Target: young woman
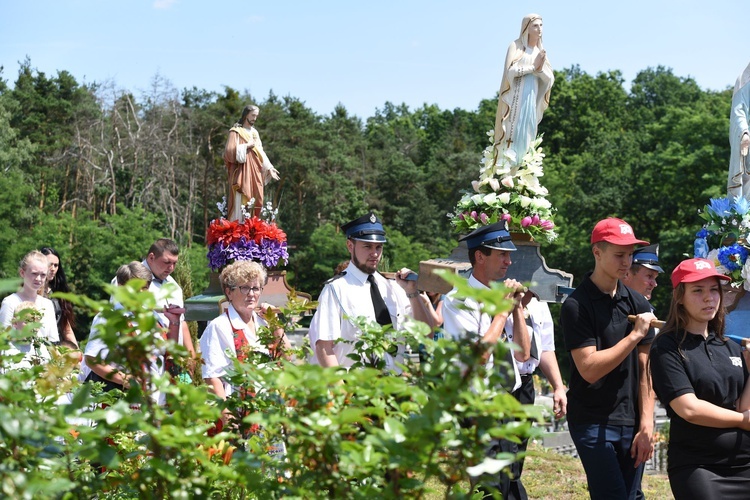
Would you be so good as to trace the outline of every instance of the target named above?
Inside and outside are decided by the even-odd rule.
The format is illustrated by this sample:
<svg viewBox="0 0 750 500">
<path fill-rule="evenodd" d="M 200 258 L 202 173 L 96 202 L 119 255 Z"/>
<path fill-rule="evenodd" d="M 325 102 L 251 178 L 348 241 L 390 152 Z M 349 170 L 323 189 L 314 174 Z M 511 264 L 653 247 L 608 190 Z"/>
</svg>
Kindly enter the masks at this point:
<svg viewBox="0 0 750 500">
<path fill-rule="evenodd" d="M 48 267 L 46 256 L 35 250 L 26 255 L 21 261 L 19 267 L 19 275 L 23 280 L 23 284 L 20 290 L 3 299 L 0 309 L 0 323 L 4 328 L 12 325 L 14 311 L 21 302 L 30 302 L 42 313 L 41 328 L 38 335 L 51 343 L 56 343 L 60 341 L 52 302 L 38 293 L 46 286 Z"/>
<path fill-rule="evenodd" d="M 47 283 L 43 289 L 43 295 L 48 298 L 53 293 L 58 292 L 69 293 L 70 289 L 67 283 L 67 278 L 61 263 L 59 254 L 53 249 L 49 247 L 43 247 L 39 251 L 45 255 L 48 263 Z M 53 305 L 58 329 L 61 339 L 73 343 L 77 349 L 78 344 L 73 329 L 75 322 L 73 306 L 71 303 L 65 300 L 56 298 L 51 298 Z"/>
<path fill-rule="evenodd" d="M 654 342 L 650 354 L 650 367 L 654 389 L 661 402 L 666 405 L 671 422 L 668 456 L 668 474 L 675 499 L 708 499 L 747 498 L 750 487 L 750 387 L 748 383 L 747 354 L 741 351 L 741 347 L 724 336 L 724 314 L 721 281 L 730 281 L 728 277 L 718 273 L 710 260 L 690 259 L 680 263 L 672 274 L 673 294 L 667 323 Z"/>
</svg>

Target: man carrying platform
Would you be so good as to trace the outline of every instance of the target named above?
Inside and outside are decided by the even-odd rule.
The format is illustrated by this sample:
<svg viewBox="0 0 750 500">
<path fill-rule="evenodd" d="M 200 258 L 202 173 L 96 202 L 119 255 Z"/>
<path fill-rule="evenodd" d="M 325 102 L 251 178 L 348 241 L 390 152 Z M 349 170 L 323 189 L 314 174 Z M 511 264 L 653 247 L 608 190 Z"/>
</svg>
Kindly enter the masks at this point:
<svg viewBox="0 0 750 500">
<path fill-rule="evenodd" d="M 658 257 L 659 245 L 654 244 L 634 250 L 632 264 L 622 281 L 626 286 L 638 292 L 650 301 L 653 290 L 658 285 L 656 281 L 659 274 L 665 272 L 659 265 Z"/>
<path fill-rule="evenodd" d="M 313 351 L 311 362 L 326 367 L 342 366 L 350 367 L 355 361 L 348 356 L 356 351 L 354 345 L 361 332 L 354 322 L 356 318 L 362 316 L 381 325 L 392 325 L 398 331 L 408 317 L 427 322 L 416 281 L 404 279 L 413 272 L 405 268 L 397 272 L 395 281 L 386 279 L 376 270 L 382 257 L 386 233 L 379 218 L 371 213 L 341 226 L 347 237 L 346 243 L 351 259 L 343 273 L 335 276 L 326 283 L 318 299 L 318 308 L 312 319 L 309 330 L 310 345 Z M 402 362 L 404 349 L 401 345 L 396 356 L 385 355 L 386 369 L 398 371 L 397 363 Z M 343 338 L 346 342 L 336 342 Z"/>
<path fill-rule="evenodd" d="M 514 352 L 511 364 L 513 372 L 504 388 L 510 393 L 521 388 L 522 382 L 516 362 L 523 363 L 529 359 L 531 347 L 529 334 L 523 308 L 524 287 L 514 279 L 505 279 L 504 285 L 512 290 L 510 297 L 515 301 L 513 309 L 491 317 L 481 311 L 479 303 L 472 299 L 459 299 L 455 297 L 456 289 L 452 290 L 445 298 L 443 310 L 445 336 L 457 340 L 477 335 L 484 343 L 492 344 L 501 341 L 513 341 L 521 348 Z M 477 289 L 490 288 L 490 283 L 504 279 L 511 264 L 510 253 L 516 250 L 505 222 L 500 222 L 480 227 L 461 239 L 467 243 L 472 271 L 468 284 Z M 479 488 L 490 494 L 484 487 L 499 491 L 503 498 L 526 498 L 526 493 L 520 481 L 520 467 L 516 463 L 508 473 L 501 472 L 493 475 L 484 475 L 479 480 Z M 499 453 L 518 453 L 518 445 L 510 441 L 493 438 L 485 452 L 487 456 L 493 458 Z M 485 360 L 488 366 L 494 365 L 495 361 L 491 355 Z"/>
<path fill-rule="evenodd" d="M 568 396 L 568 416 L 569 431 L 585 469 L 591 498 L 637 498 L 645 463 L 653 453 L 653 417 L 654 399 L 647 370 L 648 352 L 655 336 L 650 324 L 655 317 L 647 300 L 640 293 L 634 293 L 620 281 L 631 267 L 635 246 L 649 244 L 635 238 L 632 227 L 623 220 L 608 218 L 597 223 L 591 235 L 592 252 L 595 259 L 594 271 L 588 274 L 562 305 L 561 320 L 566 346 L 571 355 L 571 375 Z M 634 325 L 629 322 L 628 315 L 637 315 Z"/>
</svg>

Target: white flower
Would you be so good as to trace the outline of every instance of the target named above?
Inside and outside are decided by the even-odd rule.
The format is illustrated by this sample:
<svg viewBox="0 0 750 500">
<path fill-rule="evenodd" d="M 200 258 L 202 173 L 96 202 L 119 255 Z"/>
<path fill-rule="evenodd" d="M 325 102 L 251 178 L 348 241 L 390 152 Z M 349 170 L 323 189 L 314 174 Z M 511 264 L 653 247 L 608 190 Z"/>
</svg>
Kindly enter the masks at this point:
<svg viewBox="0 0 750 500">
<path fill-rule="evenodd" d="M 717 268 L 720 266 L 720 261 L 719 263 L 718 257 L 719 249 L 714 249 L 710 251 L 709 252 L 706 258 L 707 260 L 711 260 Z"/>
<path fill-rule="evenodd" d="M 254 217 L 254 213 L 255 197 L 249 199 L 249 201 L 245 205 L 241 206 L 241 211 L 244 219 L 248 219 Z"/>
<path fill-rule="evenodd" d="M 504 152 L 505 159 L 506 158 L 510 163 L 515 164 L 517 163 L 517 156 L 515 151 L 511 149 L 509 149 Z"/>
<path fill-rule="evenodd" d="M 480 191 L 480 186 L 481 186 L 480 182 L 475 180 L 476 181 L 472 181 L 472 188 L 473 188 L 475 192 L 479 193 Z"/>
<path fill-rule="evenodd" d="M 547 209 L 551 207 L 551 203 L 546 199 L 537 197 L 537 198 L 532 199 L 531 204 L 532 207 L 534 207 L 538 209 Z"/>
<path fill-rule="evenodd" d="M 511 171 L 511 167 L 509 163 L 504 163 L 501 165 L 499 165 L 495 167 L 494 171 L 494 175 L 501 177 L 508 175 Z"/>
<path fill-rule="evenodd" d="M 483 202 L 488 205 L 492 206 L 496 204 L 498 199 L 498 198 L 497 194 L 493 192 L 484 196 Z"/>
<path fill-rule="evenodd" d="M 528 208 L 532 201 L 532 198 L 529 197 L 524 195 L 520 195 L 519 198 L 520 203 L 523 208 Z"/>
<path fill-rule="evenodd" d="M 510 194 L 509 192 L 505 192 L 498 195 L 497 198 L 500 203 L 504 205 L 509 203 L 510 201 Z"/>
<path fill-rule="evenodd" d="M 472 196 L 470 196 L 470 201 L 475 205 L 479 205 L 482 203 L 484 196 L 481 194 L 476 194 Z"/>
<path fill-rule="evenodd" d="M 504 177 L 503 177 L 501 181 L 502 185 L 508 188 L 513 188 L 514 186 L 513 178 L 508 176 Z"/>
<path fill-rule="evenodd" d="M 217 202 L 217 207 L 221 215 L 225 217 L 227 216 L 227 200 L 226 196 L 223 196 L 221 202 Z"/>
<path fill-rule="evenodd" d="M 488 182 L 490 187 L 496 192 L 500 189 L 500 184 L 496 178 L 490 178 Z"/>
</svg>

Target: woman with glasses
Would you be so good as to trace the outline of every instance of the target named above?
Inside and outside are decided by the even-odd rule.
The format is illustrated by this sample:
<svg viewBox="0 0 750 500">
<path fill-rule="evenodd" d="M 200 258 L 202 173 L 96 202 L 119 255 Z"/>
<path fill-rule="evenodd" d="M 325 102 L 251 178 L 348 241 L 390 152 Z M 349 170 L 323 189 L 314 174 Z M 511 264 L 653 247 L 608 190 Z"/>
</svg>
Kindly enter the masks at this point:
<svg viewBox="0 0 750 500">
<path fill-rule="evenodd" d="M 227 266 L 220 274 L 220 283 L 229 304 L 225 311 L 209 323 L 200 340 L 200 344 L 203 360 L 202 375 L 212 392 L 224 400 L 233 392 L 233 387 L 224 380 L 227 368 L 231 366 L 235 357 L 241 361 L 251 361 L 247 358 L 255 352 L 269 359 L 280 349 L 289 349 L 290 346 L 282 328 L 273 331 L 270 343 L 261 342 L 260 329 L 269 325 L 263 318 L 268 307 L 260 304 L 260 296 L 267 277 L 265 269 L 257 262 L 249 261 L 238 261 Z"/>
</svg>

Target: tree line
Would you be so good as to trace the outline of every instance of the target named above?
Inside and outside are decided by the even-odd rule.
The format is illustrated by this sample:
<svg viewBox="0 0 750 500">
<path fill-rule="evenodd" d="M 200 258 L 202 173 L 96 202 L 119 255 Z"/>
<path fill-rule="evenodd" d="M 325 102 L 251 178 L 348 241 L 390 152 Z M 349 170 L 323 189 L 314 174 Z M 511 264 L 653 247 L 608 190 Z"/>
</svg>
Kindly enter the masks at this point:
<svg viewBox="0 0 750 500">
<path fill-rule="evenodd" d="M 455 245 L 447 214 L 478 175 L 480 157 L 495 119 L 496 96 L 488 96 L 473 110 L 446 110 L 427 104 L 415 109 L 387 102 L 369 118 L 354 116 L 341 104 L 327 114 L 318 114 L 294 96 L 256 96 L 226 86 L 221 93 L 193 87 L 179 90 L 158 74 L 144 91 L 123 90 L 112 81 L 82 84 L 64 69 L 51 76 L 35 69 L 29 59 L 21 62 L 12 87 L 0 69 L 0 203 L 0 268 L 5 276 L 15 276 L 19 259 L 30 249 L 53 245 L 60 253 L 74 290 L 98 298 L 119 264 L 142 256 L 156 237 L 173 237 L 184 250 L 182 281 L 190 281 L 195 294 L 207 285 L 205 232 L 226 189 L 226 172 L 221 158 L 228 130 L 248 102 L 262 108 L 257 124 L 266 150 L 282 177 L 267 188 L 267 196 L 279 209 L 278 224 L 286 231 L 290 245 L 289 282 L 298 289 L 316 295 L 338 262 L 348 257 L 338 226 L 372 209 L 381 216 L 388 231 L 385 260 L 391 268 L 406 265 L 416 269 L 420 260 L 447 256 Z M 662 67 L 641 70 L 628 89 L 619 70 L 590 76 L 575 66 L 557 72 L 550 105 L 538 130 L 544 134 L 545 174 L 541 181 L 549 190 L 560 238 L 541 249 L 549 266 L 573 273 L 577 283 L 592 266 L 588 240 L 596 220 L 617 215 L 632 224 L 639 238 L 661 243 L 661 260 L 668 273 L 692 248 L 693 236 L 701 224 L 696 212 L 709 198 L 724 195 L 729 154 L 728 125 L 731 91 L 702 90 L 693 79 L 676 75 Z M 662 274 L 653 301 L 659 314 L 665 316 L 670 288 L 668 277 Z"/>
</svg>

